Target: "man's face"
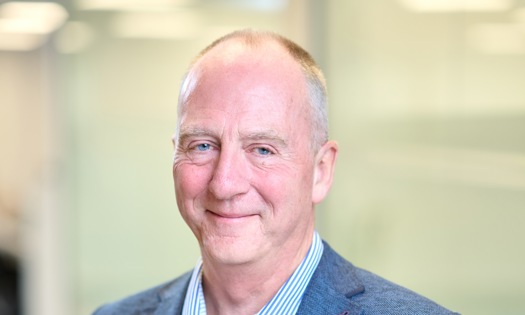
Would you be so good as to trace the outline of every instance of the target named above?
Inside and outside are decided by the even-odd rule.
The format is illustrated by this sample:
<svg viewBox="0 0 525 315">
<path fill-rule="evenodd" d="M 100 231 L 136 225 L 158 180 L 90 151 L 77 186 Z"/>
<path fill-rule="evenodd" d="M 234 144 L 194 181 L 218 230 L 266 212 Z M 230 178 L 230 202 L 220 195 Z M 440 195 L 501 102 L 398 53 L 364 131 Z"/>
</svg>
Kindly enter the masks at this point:
<svg viewBox="0 0 525 315">
<path fill-rule="evenodd" d="M 314 161 L 315 154 L 311 150 L 311 120 L 307 105 L 305 80 L 298 65 L 280 48 L 251 50 L 233 43 L 222 46 L 219 53 L 212 51 L 199 63 L 195 88 L 181 111 L 180 128 L 173 171 L 178 207 L 183 217 L 199 241 L 204 259 L 229 264 L 240 264 L 271 259 L 286 259 L 286 255 L 293 255 L 310 243 L 314 227 L 312 192 Z"/>
</svg>

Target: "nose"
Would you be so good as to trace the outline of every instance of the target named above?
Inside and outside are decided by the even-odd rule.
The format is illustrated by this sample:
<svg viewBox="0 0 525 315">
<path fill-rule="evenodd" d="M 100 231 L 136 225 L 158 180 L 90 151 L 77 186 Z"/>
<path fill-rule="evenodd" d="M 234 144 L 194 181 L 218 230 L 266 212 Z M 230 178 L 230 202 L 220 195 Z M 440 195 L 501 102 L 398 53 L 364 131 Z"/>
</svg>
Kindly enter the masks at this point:
<svg viewBox="0 0 525 315">
<path fill-rule="evenodd" d="M 245 193 L 249 190 L 249 171 L 246 159 L 241 150 L 228 149 L 222 148 L 215 166 L 212 177 L 209 183 L 209 190 L 214 197 L 220 200 L 228 200 Z"/>
</svg>

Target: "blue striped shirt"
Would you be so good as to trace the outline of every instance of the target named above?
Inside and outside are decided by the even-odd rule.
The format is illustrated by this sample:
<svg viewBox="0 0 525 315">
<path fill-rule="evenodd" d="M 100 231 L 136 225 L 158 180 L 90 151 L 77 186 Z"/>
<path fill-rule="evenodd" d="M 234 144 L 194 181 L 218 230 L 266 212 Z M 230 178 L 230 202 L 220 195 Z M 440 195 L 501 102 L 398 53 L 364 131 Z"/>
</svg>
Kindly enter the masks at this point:
<svg viewBox="0 0 525 315">
<path fill-rule="evenodd" d="M 272 314 L 287 315 L 291 315 L 296 314 L 307 286 L 321 258 L 323 251 L 323 244 L 317 232 L 314 232 L 312 244 L 304 259 L 287 281 L 283 285 L 276 294 L 256 315 L 268 315 Z M 206 309 L 202 285 L 202 259 L 199 260 L 193 271 L 185 298 L 182 315 L 206 315 Z"/>
</svg>

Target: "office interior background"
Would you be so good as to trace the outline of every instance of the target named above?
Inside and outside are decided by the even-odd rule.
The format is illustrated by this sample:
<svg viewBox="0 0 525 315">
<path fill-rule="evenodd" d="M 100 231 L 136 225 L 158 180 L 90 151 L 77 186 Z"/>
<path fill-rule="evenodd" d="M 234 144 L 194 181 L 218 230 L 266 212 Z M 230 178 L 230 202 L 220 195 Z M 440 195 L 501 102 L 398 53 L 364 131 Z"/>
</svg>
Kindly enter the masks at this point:
<svg viewBox="0 0 525 315">
<path fill-rule="evenodd" d="M 176 104 L 179 82 L 191 58 L 213 39 L 235 29 L 250 27 L 280 32 L 308 49 L 325 71 L 328 83 L 331 137 L 339 142 L 340 150 L 333 189 L 325 202 L 317 208 L 317 227 L 323 237 L 348 260 L 464 314 L 521 314 L 525 313 L 525 79 L 525 0 L 510 0 L 67 0 L 51 2 L 1 1 L 0 6 L 0 251 L 2 260 L 0 314 L 16 314 L 12 306 L 18 291 L 21 314 L 36 315 L 90 314 L 98 305 L 169 280 L 193 267 L 199 255 L 197 242 L 178 214 L 171 180 L 172 137 L 176 121 Z"/>
</svg>

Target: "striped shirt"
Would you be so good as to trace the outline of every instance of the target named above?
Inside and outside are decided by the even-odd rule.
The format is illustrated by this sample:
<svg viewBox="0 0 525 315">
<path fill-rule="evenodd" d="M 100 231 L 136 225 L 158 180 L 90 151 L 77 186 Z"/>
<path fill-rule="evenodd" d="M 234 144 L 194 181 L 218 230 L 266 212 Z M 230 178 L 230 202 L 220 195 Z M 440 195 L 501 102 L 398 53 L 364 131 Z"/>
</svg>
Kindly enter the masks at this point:
<svg viewBox="0 0 525 315">
<path fill-rule="evenodd" d="M 256 315 L 267 315 L 271 314 L 288 315 L 296 314 L 307 286 L 321 258 L 323 251 L 323 244 L 317 232 L 314 232 L 312 244 L 304 259 L 287 281 L 283 285 L 276 294 Z M 199 259 L 193 271 L 185 298 L 182 315 L 206 315 L 206 308 L 202 286 L 202 259 Z"/>
</svg>

